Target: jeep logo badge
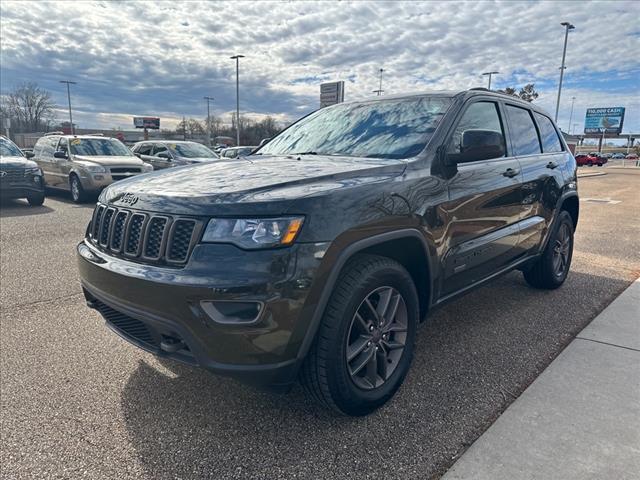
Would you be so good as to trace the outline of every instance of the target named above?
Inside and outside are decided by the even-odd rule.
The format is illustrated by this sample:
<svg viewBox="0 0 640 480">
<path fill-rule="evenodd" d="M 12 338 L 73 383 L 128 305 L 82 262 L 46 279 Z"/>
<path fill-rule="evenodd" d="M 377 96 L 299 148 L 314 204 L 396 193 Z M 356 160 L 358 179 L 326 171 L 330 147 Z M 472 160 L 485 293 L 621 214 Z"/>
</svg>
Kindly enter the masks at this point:
<svg viewBox="0 0 640 480">
<path fill-rule="evenodd" d="M 118 200 L 122 203 L 130 206 L 134 206 L 138 201 L 139 200 L 138 196 L 135 195 L 131 193 L 124 193 L 122 197 Z"/>
<path fill-rule="evenodd" d="M 5 177 L 7 174 L 8 173 L 4 171 L 0 171 L 0 177 Z"/>
</svg>

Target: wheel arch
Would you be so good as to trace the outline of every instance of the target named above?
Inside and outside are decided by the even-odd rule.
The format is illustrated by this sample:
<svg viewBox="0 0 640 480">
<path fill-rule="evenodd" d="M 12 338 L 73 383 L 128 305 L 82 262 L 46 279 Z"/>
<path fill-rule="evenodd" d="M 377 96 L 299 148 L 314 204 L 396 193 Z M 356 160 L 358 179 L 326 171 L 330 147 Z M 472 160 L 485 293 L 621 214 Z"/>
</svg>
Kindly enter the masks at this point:
<svg viewBox="0 0 640 480">
<path fill-rule="evenodd" d="M 423 234 L 415 228 L 408 228 L 379 234 L 356 241 L 344 248 L 337 258 L 322 288 L 322 292 L 297 356 L 300 361 L 305 358 L 314 340 L 330 297 L 338 278 L 348 261 L 356 255 L 364 253 L 383 256 L 393 259 L 405 267 L 414 280 L 418 291 L 420 311 L 420 320 L 424 318 L 433 302 L 433 298 L 435 274 L 435 253 L 430 248 Z M 415 261 L 414 255 L 418 255 L 419 261 Z"/>
</svg>

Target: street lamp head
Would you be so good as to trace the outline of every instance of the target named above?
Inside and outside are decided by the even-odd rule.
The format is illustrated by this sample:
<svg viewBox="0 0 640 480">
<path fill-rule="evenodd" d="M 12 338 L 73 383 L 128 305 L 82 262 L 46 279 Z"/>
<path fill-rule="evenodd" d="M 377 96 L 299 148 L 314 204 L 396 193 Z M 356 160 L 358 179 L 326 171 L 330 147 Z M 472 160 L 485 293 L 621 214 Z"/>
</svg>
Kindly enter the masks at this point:
<svg viewBox="0 0 640 480">
<path fill-rule="evenodd" d="M 231 56 L 230 59 L 236 59 L 243 58 L 246 56 L 242 55 L 233 55 L 235 56 Z"/>
<path fill-rule="evenodd" d="M 569 22 L 562 22 L 561 25 L 564 26 L 569 30 L 575 29 L 575 26 L 573 25 Z"/>
</svg>

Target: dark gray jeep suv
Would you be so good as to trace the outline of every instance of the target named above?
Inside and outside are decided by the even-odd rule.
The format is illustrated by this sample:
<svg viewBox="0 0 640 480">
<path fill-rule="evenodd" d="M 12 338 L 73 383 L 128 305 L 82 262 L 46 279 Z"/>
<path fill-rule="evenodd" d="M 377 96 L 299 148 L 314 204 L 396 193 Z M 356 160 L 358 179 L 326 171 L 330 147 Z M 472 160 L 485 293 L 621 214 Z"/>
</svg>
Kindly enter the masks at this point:
<svg viewBox="0 0 640 480">
<path fill-rule="evenodd" d="M 576 179 L 576 164 L 556 126 L 545 112 L 519 99 L 481 89 L 454 93 L 427 93 L 340 104 L 316 111 L 300 120 L 251 155 L 236 162 L 211 162 L 143 175 L 108 186 L 101 195 L 83 241 L 78 246 L 79 267 L 87 305 L 98 310 L 116 333 L 145 350 L 271 389 L 287 390 L 297 378 L 322 405 L 349 415 L 365 415 L 386 402 L 400 386 L 410 367 L 417 325 L 436 307 L 510 270 L 520 269 L 531 286 L 549 289 L 561 286 L 569 271 L 579 208 Z"/>
</svg>

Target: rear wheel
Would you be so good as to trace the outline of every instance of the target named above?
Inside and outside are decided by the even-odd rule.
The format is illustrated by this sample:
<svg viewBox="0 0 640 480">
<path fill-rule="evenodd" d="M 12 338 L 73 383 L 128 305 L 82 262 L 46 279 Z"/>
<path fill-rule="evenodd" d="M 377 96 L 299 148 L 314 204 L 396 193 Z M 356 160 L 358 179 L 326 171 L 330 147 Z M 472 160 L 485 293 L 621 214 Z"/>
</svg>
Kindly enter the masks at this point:
<svg viewBox="0 0 640 480">
<path fill-rule="evenodd" d="M 77 175 L 71 174 L 69 181 L 70 189 L 72 200 L 76 203 L 83 203 L 87 197 L 83 187 Z"/>
<path fill-rule="evenodd" d="M 418 297 L 411 277 L 402 265 L 388 258 L 370 255 L 358 255 L 346 265 L 330 298 L 314 343 L 304 363 L 301 374 L 301 381 L 308 394 L 321 404 L 342 414 L 357 416 L 368 414 L 388 401 L 401 385 L 409 369 L 413 353 L 415 334 L 418 318 Z"/>
<path fill-rule="evenodd" d="M 589 167 L 592 167 L 593 166 L 593 162 L 592 161 L 588 161 L 586 165 Z"/>
<path fill-rule="evenodd" d="M 542 255 L 536 263 L 529 269 L 523 272 L 525 280 L 532 286 L 536 288 L 547 289 L 553 289 L 557 288 L 563 284 L 568 274 L 572 258 L 574 226 L 572 219 L 568 212 L 563 210 L 560 213 L 546 247 Z"/>
<path fill-rule="evenodd" d="M 39 206 L 43 205 L 45 198 L 45 192 L 40 192 L 42 193 L 32 194 L 27 197 L 27 200 L 31 207 L 32 206 Z"/>
</svg>

